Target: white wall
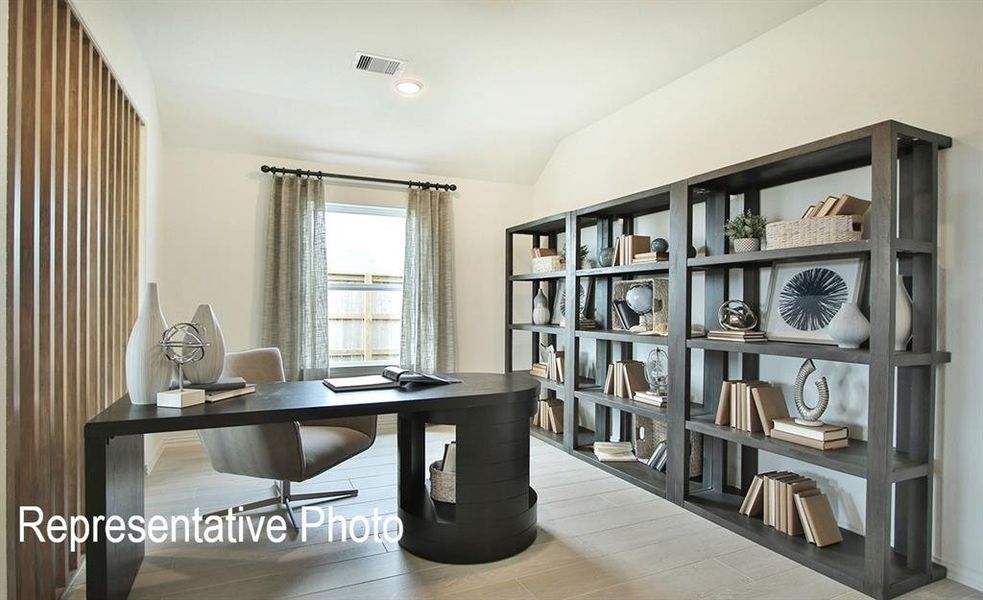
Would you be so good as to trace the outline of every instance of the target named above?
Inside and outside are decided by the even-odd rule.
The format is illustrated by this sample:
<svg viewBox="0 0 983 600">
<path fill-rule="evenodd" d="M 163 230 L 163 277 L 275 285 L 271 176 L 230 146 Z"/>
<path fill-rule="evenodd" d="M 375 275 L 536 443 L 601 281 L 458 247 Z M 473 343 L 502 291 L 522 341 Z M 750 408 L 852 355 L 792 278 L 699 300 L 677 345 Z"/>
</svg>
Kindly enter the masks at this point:
<svg viewBox="0 0 983 600">
<path fill-rule="evenodd" d="M 140 208 L 140 250 L 139 275 L 141 299 L 145 282 L 154 280 L 156 271 L 156 251 L 158 247 L 154 227 L 159 197 L 162 145 L 163 141 L 154 82 L 124 18 L 111 4 L 92 0 L 69 0 L 76 13 L 144 123 L 141 139 Z M 145 450 L 148 461 L 159 454 L 160 448 L 156 436 L 148 435 L 145 439 Z"/>
<path fill-rule="evenodd" d="M 540 216 L 645 189 L 888 118 L 953 136 L 954 146 L 943 153 L 940 166 L 941 210 L 940 344 L 953 353 L 953 362 L 939 370 L 936 518 L 934 552 L 948 568 L 951 577 L 980 589 L 983 585 L 983 513 L 980 509 L 983 412 L 975 389 L 983 359 L 979 344 L 983 331 L 979 314 L 983 283 L 977 260 L 983 179 L 983 7 L 980 2 L 827 2 L 561 141 L 535 187 L 534 212 Z M 862 530 L 863 485 L 853 478 L 831 473 L 816 473 L 838 496 L 841 522 Z M 797 366 L 779 358 L 763 359 L 761 375 L 790 382 Z M 847 191 L 866 175 L 853 172 L 827 184 L 829 193 Z M 864 397 L 853 370 L 837 370 L 835 376 L 857 399 Z M 866 419 L 865 407 L 850 406 L 839 417 L 858 425 Z M 801 208 L 814 201 L 819 190 L 807 184 L 799 189 Z M 769 192 L 775 200 L 789 191 Z"/>
<path fill-rule="evenodd" d="M 261 344 L 262 288 L 266 212 L 270 178 L 258 170 L 264 164 L 360 174 L 358 169 L 267 156 L 167 147 L 164 153 L 164 182 L 160 218 L 159 284 L 163 309 L 168 320 L 189 319 L 200 302 L 213 304 L 230 350 L 250 348 Z M 501 371 L 504 367 L 502 325 L 504 310 L 504 228 L 524 219 L 531 210 L 532 187 L 421 174 L 371 170 L 363 174 L 386 177 L 455 182 L 459 188 L 452 200 L 458 336 L 458 369 L 462 371 Z M 406 189 L 395 187 L 356 187 L 349 184 L 328 185 L 327 198 L 333 202 L 405 206 Z"/>
</svg>

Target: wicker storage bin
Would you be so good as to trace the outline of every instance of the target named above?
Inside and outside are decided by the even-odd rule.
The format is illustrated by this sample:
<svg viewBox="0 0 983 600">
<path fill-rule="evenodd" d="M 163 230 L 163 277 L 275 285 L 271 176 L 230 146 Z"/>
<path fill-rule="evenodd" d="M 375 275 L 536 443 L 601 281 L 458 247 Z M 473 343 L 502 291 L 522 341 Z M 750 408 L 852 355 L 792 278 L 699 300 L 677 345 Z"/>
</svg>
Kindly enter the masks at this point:
<svg viewBox="0 0 983 600">
<path fill-rule="evenodd" d="M 533 273 L 542 273 L 547 272 L 560 271 L 564 269 L 563 258 L 560 256 L 546 256 L 544 257 L 533 257 L 531 260 L 531 268 Z"/>
<path fill-rule="evenodd" d="M 766 225 L 767 249 L 790 248 L 860 240 L 862 236 L 862 216 L 854 215 L 835 215 L 837 216 L 818 217 L 770 223 Z"/>
<path fill-rule="evenodd" d="M 633 415 L 633 443 L 636 456 L 643 460 L 648 459 L 654 452 L 659 441 L 668 439 L 666 423 L 645 416 Z M 691 433 L 690 440 L 689 473 L 691 477 L 702 475 L 702 435 L 698 433 Z"/>
<path fill-rule="evenodd" d="M 442 461 L 436 461 L 429 466 L 430 478 L 430 494 L 432 499 L 436 501 L 448 503 L 456 503 L 456 472 L 446 473 L 442 470 Z"/>
</svg>

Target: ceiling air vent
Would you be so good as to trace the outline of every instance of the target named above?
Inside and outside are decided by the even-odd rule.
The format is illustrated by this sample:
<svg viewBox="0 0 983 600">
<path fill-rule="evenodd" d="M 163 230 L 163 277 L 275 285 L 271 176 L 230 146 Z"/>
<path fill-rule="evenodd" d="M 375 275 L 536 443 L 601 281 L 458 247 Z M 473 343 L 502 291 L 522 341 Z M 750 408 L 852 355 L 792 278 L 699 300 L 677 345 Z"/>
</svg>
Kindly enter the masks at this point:
<svg viewBox="0 0 983 600">
<path fill-rule="evenodd" d="M 356 52 L 353 63 L 353 67 L 357 70 L 382 74 L 390 76 L 394 76 L 402 72 L 406 62 L 400 59 L 386 57 L 360 52 Z"/>
</svg>

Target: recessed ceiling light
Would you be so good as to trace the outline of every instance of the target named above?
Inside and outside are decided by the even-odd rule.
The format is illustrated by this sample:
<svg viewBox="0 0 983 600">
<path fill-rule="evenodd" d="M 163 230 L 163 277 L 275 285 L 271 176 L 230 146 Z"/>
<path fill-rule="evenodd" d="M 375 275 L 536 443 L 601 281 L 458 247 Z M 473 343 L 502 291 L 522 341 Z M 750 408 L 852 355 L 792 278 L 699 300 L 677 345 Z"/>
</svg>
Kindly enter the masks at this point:
<svg viewBox="0 0 983 600">
<path fill-rule="evenodd" d="M 397 92 L 403 95 L 410 96 L 418 94 L 422 89 L 423 86 L 421 82 L 413 80 L 400 80 L 394 85 Z"/>
</svg>

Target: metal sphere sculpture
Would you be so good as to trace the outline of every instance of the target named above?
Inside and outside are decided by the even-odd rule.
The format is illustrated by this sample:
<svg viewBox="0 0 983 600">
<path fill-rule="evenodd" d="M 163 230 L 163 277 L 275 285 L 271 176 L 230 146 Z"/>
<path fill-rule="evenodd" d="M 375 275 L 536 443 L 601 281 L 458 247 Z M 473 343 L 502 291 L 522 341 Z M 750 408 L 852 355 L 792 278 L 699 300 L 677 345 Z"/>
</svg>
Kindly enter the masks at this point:
<svg viewBox="0 0 983 600">
<path fill-rule="evenodd" d="M 804 390 L 805 382 L 812 373 L 816 371 L 816 367 L 811 359 L 806 359 L 800 368 L 795 380 L 794 397 L 794 403 L 801 417 L 794 420 L 797 424 L 813 427 L 817 427 L 822 425 L 820 418 L 827 408 L 829 401 L 829 391 L 826 377 L 821 377 L 815 382 L 819 395 L 819 399 L 815 407 L 808 407 L 804 401 Z"/>
<path fill-rule="evenodd" d="M 163 332 L 160 344 L 166 357 L 178 367 L 179 390 L 183 390 L 183 384 L 184 378 L 183 369 L 185 365 L 200 361 L 204 358 L 204 349 L 210 345 L 201 339 L 204 334 L 203 327 L 197 323 L 183 322 L 171 326 Z"/>
<path fill-rule="evenodd" d="M 753 310 L 747 303 L 741 300 L 733 299 L 725 302 L 718 307 L 718 320 L 720 324 L 724 329 L 738 331 L 748 331 L 754 329 L 758 324 L 758 319 Z"/>
</svg>

